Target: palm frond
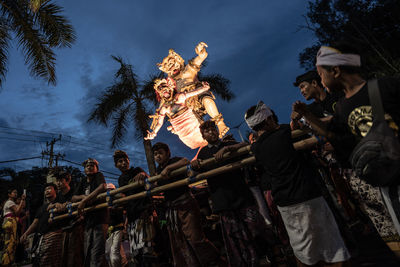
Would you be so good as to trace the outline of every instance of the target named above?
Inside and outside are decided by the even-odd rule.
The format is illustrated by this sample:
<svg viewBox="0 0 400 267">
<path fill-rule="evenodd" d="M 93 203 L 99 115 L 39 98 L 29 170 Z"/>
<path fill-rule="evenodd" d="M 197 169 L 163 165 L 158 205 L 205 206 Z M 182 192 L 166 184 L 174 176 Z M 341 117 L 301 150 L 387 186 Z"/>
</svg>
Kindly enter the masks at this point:
<svg viewBox="0 0 400 267">
<path fill-rule="evenodd" d="M 7 6 L 6 18 L 10 23 L 11 28 L 16 32 L 16 36 L 18 40 L 19 45 L 22 49 L 25 56 L 25 64 L 27 64 L 32 76 L 38 76 L 44 78 L 50 83 L 56 85 L 55 66 L 55 55 L 49 46 L 46 39 L 43 36 L 38 29 L 34 28 L 33 16 L 29 13 L 29 6 L 27 2 L 21 0 L 17 1 L 7 0 L 3 0 Z"/>
<path fill-rule="evenodd" d="M 10 40 L 9 29 L 8 25 L 5 19 L 1 17 L 0 18 L 0 88 L 1 88 L 7 72 L 8 52 L 8 45 Z"/>
<path fill-rule="evenodd" d="M 209 83 L 210 85 L 210 90 L 224 100 L 229 102 L 231 100 L 235 97 L 234 93 L 229 89 L 230 81 L 221 75 L 219 74 L 211 74 L 203 75 L 199 72 L 198 79 L 201 81 L 205 81 Z"/>
<path fill-rule="evenodd" d="M 109 87 L 103 95 L 98 99 L 100 101 L 96 104 L 96 108 L 92 112 L 89 117 L 88 121 L 92 120 L 100 123 L 106 125 L 112 114 L 133 98 L 132 92 L 126 90 L 125 84 L 120 82 L 113 85 Z"/>
<path fill-rule="evenodd" d="M 128 121 L 127 115 L 130 113 L 131 105 L 127 105 L 127 106 L 121 109 L 119 109 L 115 117 L 113 117 L 113 126 L 112 124 L 113 134 L 111 140 L 112 142 L 111 147 L 113 148 L 121 143 L 123 137 L 126 132 Z"/>
<path fill-rule="evenodd" d="M 121 81 L 125 84 L 127 88 L 125 89 L 129 90 L 133 90 L 131 91 L 136 95 L 134 96 L 138 96 L 138 90 L 137 92 L 138 84 L 138 83 L 136 75 L 133 71 L 132 69 L 132 65 L 125 63 L 121 57 L 116 56 L 112 55 L 112 58 L 117 61 L 120 65 L 120 67 L 116 73 L 115 78 L 120 80 Z"/>
<path fill-rule="evenodd" d="M 63 10 L 62 8 L 52 3 L 46 2 L 41 5 L 37 11 L 34 16 L 35 21 L 41 30 L 47 38 L 48 44 L 52 47 L 70 47 L 76 38 L 75 32 L 72 26 L 68 20 L 63 16 L 59 15 Z"/>
</svg>

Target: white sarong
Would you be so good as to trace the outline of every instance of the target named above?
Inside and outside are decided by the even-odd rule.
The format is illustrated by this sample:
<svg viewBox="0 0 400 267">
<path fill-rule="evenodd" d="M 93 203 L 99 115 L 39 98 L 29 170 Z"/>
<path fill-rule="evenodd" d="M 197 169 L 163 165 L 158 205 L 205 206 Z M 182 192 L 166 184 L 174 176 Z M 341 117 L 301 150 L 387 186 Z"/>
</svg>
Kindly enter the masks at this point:
<svg viewBox="0 0 400 267">
<path fill-rule="evenodd" d="M 350 255 L 345 245 L 331 211 L 322 197 L 318 197 L 298 204 L 282 207 L 278 207 L 290 239 L 290 243 L 293 249 L 294 253 L 298 260 L 307 265 L 313 265 L 321 261 L 328 263 L 332 263 L 345 261 L 349 259 Z"/>
</svg>

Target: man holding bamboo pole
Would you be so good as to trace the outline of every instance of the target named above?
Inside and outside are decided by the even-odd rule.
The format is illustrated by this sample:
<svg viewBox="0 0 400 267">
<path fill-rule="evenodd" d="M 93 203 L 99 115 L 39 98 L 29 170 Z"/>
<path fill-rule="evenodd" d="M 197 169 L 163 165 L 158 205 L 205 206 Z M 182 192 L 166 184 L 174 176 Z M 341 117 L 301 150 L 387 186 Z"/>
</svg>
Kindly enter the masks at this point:
<svg viewBox="0 0 400 267">
<path fill-rule="evenodd" d="M 90 216 L 85 216 L 84 239 L 84 266 L 96 267 L 99 266 L 106 266 L 105 253 L 105 244 L 108 225 L 108 209 L 103 209 L 90 213 Z M 99 172 L 98 161 L 92 158 L 88 158 L 83 164 L 86 177 L 82 179 L 72 199 L 73 202 L 79 202 L 77 209 L 80 216 L 84 216 L 83 212 L 86 204 L 98 204 L 102 202 L 96 199 L 97 195 L 105 191 L 106 191 L 106 184 L 103 174 Z"/>
<path fill-rule="evenodd" d="M 220 259 L 219 253 L 215 246 L 206 238 L 202 229 L 199 206 L 190 191 L 188 185 L 164 191 L 164 196 L 167 204 L 166 217 L 171 249 L 174 263 L 174 266 L 209 266 L 213 263 L 217 263 Z M 175 176 L 173 179 L 169 179 L 169 173 L 174 170 L 184 166 L 190 163 L 188 159 L 180 157 L 172 157 L 168 145 L 160 142 L 153 146 L 153 151 L 155 160 L 158 164 L 156 172 L 166 179 L 158 181 L 158 185 L 163 185 L 185 178 L 184 175 Z M 224 267 L 224 262 L 220 264 Z"/>
<path fill-rule="evenodd" d="M 331 211 L 322 197 L 316 181 L 318 175 L 315 169 L 306 162 L 294 149 L 289 125 L 279 125 L 273 117 L 271 111 L 261 100 L 257 105 L 250 108 L 245 115 L 246 122 L 251 129 L 257 132 L 259 138 L 252 146 L 252 150 L 258 162 L 262 165 L 271 184 L 273 198 L 278 207 L 288 233 L 290 242 L 297 260 L 298 266 L 323 265 L 335 264 L 335 266 L 343 266 L 350 256 L 338 229 L 336 222 Z"/>
<path fill-rule="evenodd" d="M 129 239 L 130 250 L 134 263 L 138 266 L 150 266 L 158 260 L 158 256 L 155 250 L 155 243 L 156 231 L 158 223 L 158 219 L 155 215 L 153 205 L 150 197 L 146 196 L 145 198 L 137 199 L 129 201 L 126 206 L 127 212 L 127 231 Z M 132 195 L 143 191 L 143 189 L 149 190 L 149 184 L 147 180 L 148 176 L 141 167 L 130 167 L 130 162 L 127 153 L 121 150 L 116 150 L 113 155 L 115 166 L 120 170 L 121 174 L 118 181 L 120 187 L 127 185 L 134 182 L 138 182 L 144 185 L 146 180 L 146 187 L 138 187 L 124 193 L 127 195 Z"/>
<path fill-rule="evenodd" d="M 259 213 L 250 190 L 245 182 L 243 173 L 239 170 L 237 171 L 224 173 L 217 176 L 207 179 L 208 187 L 210 192 L 213 209 L 214 212 L 220 215 L 221 228 L 228 260 L 230 266 L 259 266 L 259 256 L 256 250 L 255 238 L 260 237 L 264 239 L 268 239 L 264 220 Z M 206 121 L 201 124 L 200 128 L 203 138 L 209 143 L 198 152 L 197 159 L 191 161 L 192 169 L 204 171 L 200 166 L 201 161 L 215 156 L 218 161 L 222 160 L 224 154 L 231 151 L 235 151 L 246 144 L 239 144 L 233 140 L 220 140 L 218 136 L 218 131 L 213 121 Z"/>
</svg>

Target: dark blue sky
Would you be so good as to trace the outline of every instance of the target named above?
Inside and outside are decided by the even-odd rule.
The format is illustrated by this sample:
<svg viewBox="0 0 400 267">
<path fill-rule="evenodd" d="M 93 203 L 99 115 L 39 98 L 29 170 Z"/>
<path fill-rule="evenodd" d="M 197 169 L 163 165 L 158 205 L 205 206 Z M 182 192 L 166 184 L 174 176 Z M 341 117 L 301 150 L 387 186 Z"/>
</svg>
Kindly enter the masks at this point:
<svg viewBox="0 0 400 267">
<path fill-rule="evenodd" d="M 202 40 L 208 44 L 209 60 L 203 73 L 218 73 L 231 80 L 231 90 L 238 96 L 229 103 L 217 99 L 218 106 L 229 126 L 235 126 L 243 120 L 243 115 L 248 107 L 262 100 L 277 112 L 281 122 L 288 122 L 292 103 L 302 97 L 292 84 L 295 77 L 305 71 L 299 68 L 298 55 L 304 48 L 311 45 L 315 40 L 310 32 L 297 29 L 304 24 L 303 16 L 307 11 L 307 2 L 303 0 L 281 1 L 277 0 L 231 1 L 130 1 L 126 0 L 112 1 L 99 0 L 87 1 L 54 1 L 64 7 L 64 15 L 69 18 L 77 33 L 77 40 L 71 49 L 57 50 L 57 86 L 48 86 L 46 82 L 30 77 L 22 56 L 15 43 L 9 52 L 9 70 L 0 95 L 0 161 L 36 156 L 45 148 L 45 143 L 60 134 L 64 137 L 55 145 L 56 152 L 65 153 L 68 160 L 80 163 L 89 156 L 99 159 L 101 169 L 118 173 L 113 164 L 109 129 L 87 122 L 88 114 L 93 108 L 97 98 L 105 88 L 111 84 L 118 65 L 109 55 L 120 56 L 131 65 L 141 81 L 158 72 L 156 65 L 167 55 L 169 48 L 174 48 L 186 61 L 194 56 L 194 46 Z M 127 150 L 133 164 L 146 168 L 142 144 L 134 140 L 132 131 L 128 131 L 124 145 L 119 148 Z M 167 122 L 155 141 L 170 143 L 173 154 L 191 157 L 196 153 L 184 146 L 177 137 L 165 131 Z M 11 167 L 18 171 L 45 164 L 41 159 L 0 164 L 0 168 Z M 240 129 L 244 134 L 248 129 L 244 123 Z M 238 137 L 237 130 L 230 130 L 234 135 Z M 16 130 L 25 129 L 41 132 Z"/>
</svg>

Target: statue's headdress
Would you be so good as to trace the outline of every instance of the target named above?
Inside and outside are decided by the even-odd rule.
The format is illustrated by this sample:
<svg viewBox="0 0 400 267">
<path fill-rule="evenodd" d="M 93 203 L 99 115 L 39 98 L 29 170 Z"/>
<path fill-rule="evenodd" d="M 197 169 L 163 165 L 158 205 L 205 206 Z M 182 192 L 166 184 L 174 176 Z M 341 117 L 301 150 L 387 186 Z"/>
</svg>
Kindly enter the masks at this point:
<svg viewBox="0 0 400 267">
<path fill-rule="evenodd" d="M 181 66 L 184 65 L 184 59 L 177 53 L 172 49 L 169 49 L 169 53 L 167 57 L 165 57 L 161 63 L 157 63 L 157 65 L 161 71 L 165 72 L 166 74 L 167 70 L 167 69 L 164 68 L 164 64 L 171 58 L 174 58 L 176 62 L 178 62 Z"/>
</svg>

